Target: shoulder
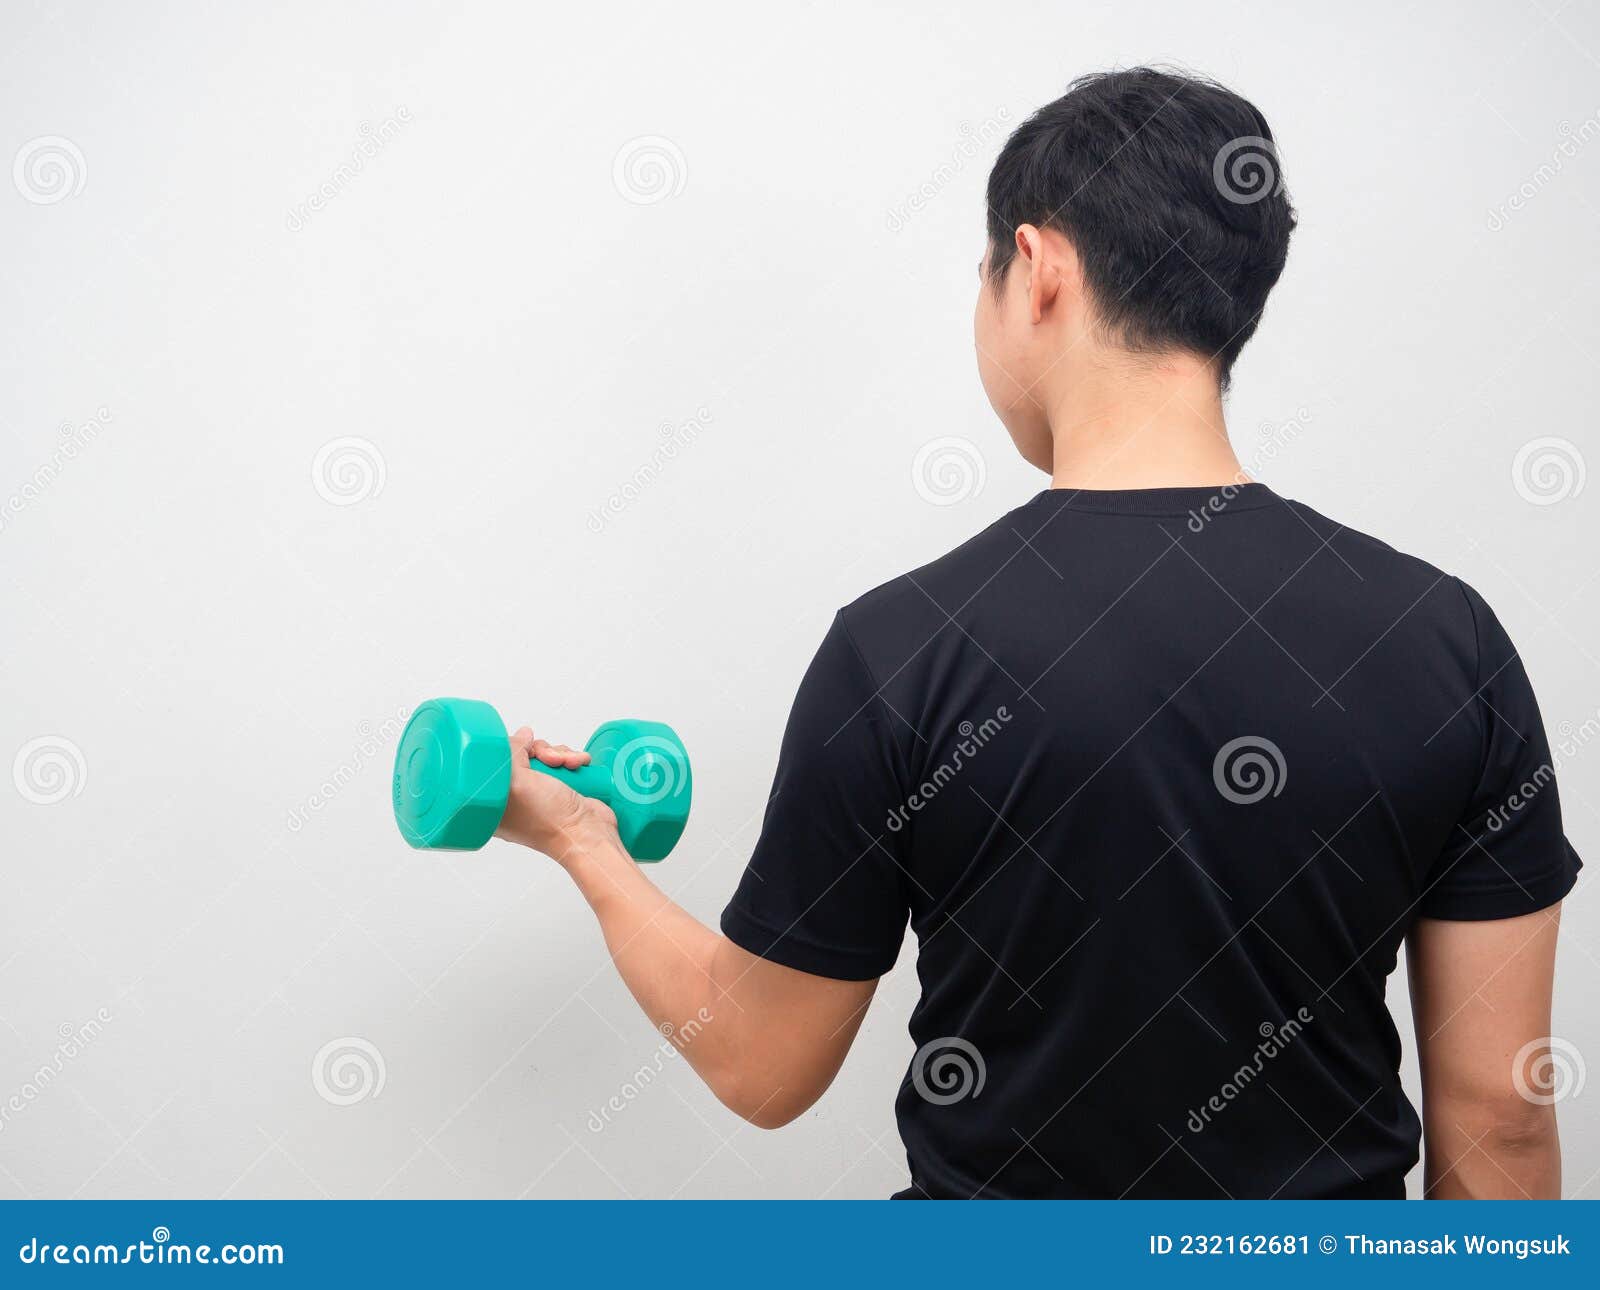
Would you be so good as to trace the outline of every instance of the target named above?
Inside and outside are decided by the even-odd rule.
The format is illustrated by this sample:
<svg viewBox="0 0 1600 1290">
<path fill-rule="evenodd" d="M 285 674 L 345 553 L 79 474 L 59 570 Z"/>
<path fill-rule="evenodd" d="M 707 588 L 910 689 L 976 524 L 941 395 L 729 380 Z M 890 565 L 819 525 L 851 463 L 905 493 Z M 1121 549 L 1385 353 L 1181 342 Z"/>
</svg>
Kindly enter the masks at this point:
<svg viewBox="0 0 1600 1290">
<path fill-rule="evenodd" d="M 1425 559 L 1402 550 L 1377 537 L 1345 525 L 1302 502 L 1285 498 L 1283 504 L 1305 528 L 1349 566 L 1369 594 L 1422 617 L 1453 629 L 1475 630 L 1477 617 L 1490 611 L 1480 595 L 1462 579 Z"/>
<path fill-rule="evenodd" d="M 1005 513 L 981 531 L 935 559 L 868 590 L 838 610 L 835 629 L 843 632 L 870 670 L 877 673 L 887 660 L 899 660 L 890 667 L 897 667 L 919 654 L 941 630 L 960 618 L 983 589 L 1025 548 L 1023 516 L 1031 503 L 1025 503 Z"/>
</svg>

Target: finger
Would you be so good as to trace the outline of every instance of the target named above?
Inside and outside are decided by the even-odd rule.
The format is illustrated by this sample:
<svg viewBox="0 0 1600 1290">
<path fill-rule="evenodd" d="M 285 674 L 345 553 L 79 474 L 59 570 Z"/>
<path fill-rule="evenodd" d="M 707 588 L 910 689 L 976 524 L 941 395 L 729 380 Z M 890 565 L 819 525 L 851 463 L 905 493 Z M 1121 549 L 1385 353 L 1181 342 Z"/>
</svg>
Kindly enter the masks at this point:
<svg viewBox="0 0 1600 1290">
<path fill-rule="evenodd" d="M 554 744 L 539 737 L 532 741 L 530 755 L 537 758 L 542 764 L 555 768 L 575 769 L 588 763 L 591 759 L 586 752 L 575 750 L 564 744 Z"/>
<path fill-rule="evenodd" d="M 559 759 L 556 755 L 554 745 L 541 738 L 535 738 L 531 741 L 530 750 L 530 755 L 545 765 L 555 766 L 560 764 Z"/>
<path fill-rule="evenodd" d="M 530 757 L 535 738 L 529 727 L 523 726 L 509 737 L 510 743 L 514 754 L 519 754 L 527 761 Z"/>
</svg>

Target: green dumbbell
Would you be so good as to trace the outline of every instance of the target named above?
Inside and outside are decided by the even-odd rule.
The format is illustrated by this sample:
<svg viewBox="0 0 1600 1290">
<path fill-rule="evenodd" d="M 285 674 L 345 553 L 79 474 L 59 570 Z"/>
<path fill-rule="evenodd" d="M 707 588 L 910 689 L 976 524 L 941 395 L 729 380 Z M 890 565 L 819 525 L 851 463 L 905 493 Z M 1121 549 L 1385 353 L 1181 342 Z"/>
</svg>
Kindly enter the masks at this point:
<svg viewBox="0 0 1600 1290">
<path fill-rule="evenodd" d="M 475 850 L 490 841 L 504 813 L 511 782 L 511 749 L 506 728 L 493 707 L 477 700 L 441 698 L 424 702 L 411 717 L 401 737 L 394 768 L 392 794 L 396 820 L 403 837 L 413 848 Z M 692 787 L 689 760 L 681 739 L 665 724 L 625 718 L 602 724 L 586 744 L 592 762 L 576 769 L 552 768 L 534 758 L 531 769 L 561 780 L 581 794 L 603 801 L 615 812 L 622 843 L 636 861 L 651 862 L 665 858 L 681 836 L 689 814 Z"/>
</svg>

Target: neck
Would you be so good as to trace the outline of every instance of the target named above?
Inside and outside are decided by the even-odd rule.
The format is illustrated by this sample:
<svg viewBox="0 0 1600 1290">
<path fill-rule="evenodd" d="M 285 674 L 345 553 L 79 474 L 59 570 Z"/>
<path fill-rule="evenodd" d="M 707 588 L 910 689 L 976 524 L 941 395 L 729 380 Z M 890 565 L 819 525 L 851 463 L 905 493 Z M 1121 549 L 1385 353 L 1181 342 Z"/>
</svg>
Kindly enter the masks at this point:
<svg viewBox="0 0 1600 1290">
<path fill-rule="evenodd" d="M 1230 445 L 1215 373 L 1197 360 L 1178 359 L 1134 367 L 1124 362 L 1064 375 L 1059 392 L 1047 405 L 1053 448 L 1051 488 L 1112 490 L 1172 487 L 1205 487 L 1239 482 L 1246 477 Z"/>
</svg>

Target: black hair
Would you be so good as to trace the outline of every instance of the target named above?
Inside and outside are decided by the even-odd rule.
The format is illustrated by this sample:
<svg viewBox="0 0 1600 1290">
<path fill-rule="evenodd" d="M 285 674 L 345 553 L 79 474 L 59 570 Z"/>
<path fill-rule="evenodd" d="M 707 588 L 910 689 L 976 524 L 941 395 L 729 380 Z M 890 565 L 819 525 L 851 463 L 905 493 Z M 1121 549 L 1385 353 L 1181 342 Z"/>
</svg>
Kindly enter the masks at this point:
<svg viewBox="0 0 1600 1290">
<path fill-rule="evenodd" d="M 997 291 L 1016 252 L 1014 230 L 1024 222 L 1056 230 L 1069 239 L 1078 255 L 1098 325 L 1132 351 L 1189 351 L 1215 362 L 1225 389 L 1233 363 L 1258 324 L 1268 295 L 1284 268 L 1296 217 L 1283 184 L 1270 127 L 1252 103 L 1213 81 L 1173 71 L 1142 67 L 1081 77 L 1063 96 L 1038 110 L 1012 133 L 990 173 L 987 187 L 990 279 Z"/>
</svg>

